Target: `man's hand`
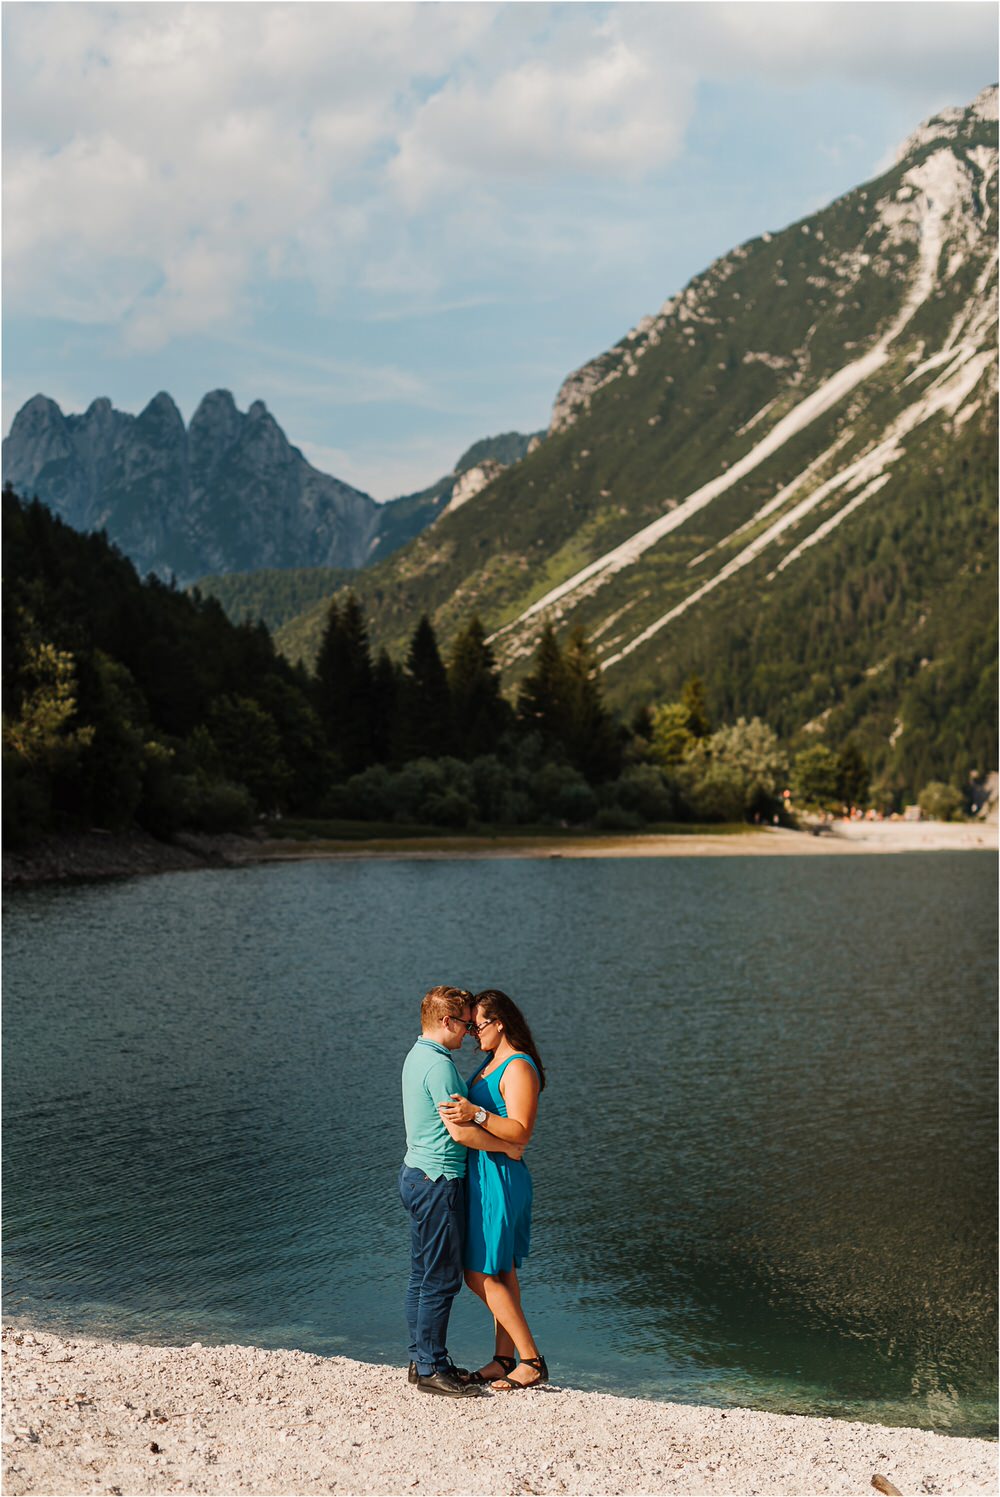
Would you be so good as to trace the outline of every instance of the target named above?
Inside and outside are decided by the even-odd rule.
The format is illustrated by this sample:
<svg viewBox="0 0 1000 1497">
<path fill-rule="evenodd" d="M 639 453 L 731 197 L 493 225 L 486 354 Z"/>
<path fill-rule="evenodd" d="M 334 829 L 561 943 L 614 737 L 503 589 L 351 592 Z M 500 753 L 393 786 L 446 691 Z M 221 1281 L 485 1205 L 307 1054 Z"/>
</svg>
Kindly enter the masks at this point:
<svg viewBox="0 0 1000 1497">
<path fill-rule="evenodd" d="M 516 1161 L 521 1159 L 525 1150 L 526 1146 L 522 1144 L 508 1143 L 503 1151 L 512 1159 Z"/>
</svg>

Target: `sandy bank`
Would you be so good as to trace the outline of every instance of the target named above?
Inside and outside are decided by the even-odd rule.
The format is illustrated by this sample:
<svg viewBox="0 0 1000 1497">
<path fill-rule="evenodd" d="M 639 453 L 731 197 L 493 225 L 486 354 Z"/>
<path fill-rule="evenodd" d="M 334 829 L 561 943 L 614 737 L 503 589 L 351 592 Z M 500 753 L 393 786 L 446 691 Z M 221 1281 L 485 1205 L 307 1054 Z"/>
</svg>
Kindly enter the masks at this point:
<svg viewBox="0 0 1000 1497">
<path fill-rule="evenodd" d="M 259 858 L 270 861 L 346 858 L 620 858 L 627 857 L 832 855 L 957 850 L 997 850 L 998 842 L 997 822 L 973 823 L 838 822 L 821 834 L 782 828 L 760 827 L 738 832 L 646 833 L 520 837 L 443 836 L 434 838 L 384 839 L 356 842 L 317 839 L 308 841 L 273 839 L 260 847 Z"/>
<path fill-rule="evenodd" d="M 959 824 L 886 822 L 882 823 L 838 823 L 822 834 L 764 827 L 735 832 L 514 835 L 498 836 L 456 835 L 340 840 L 267 837 L 262 830 L 257 836 L 182 834 L 174 844 L 163 843 L 140 831 L 118 834 L 93 832 L 73 837 L 46 837 L 26 850 L 3 853 L 3 881 L 6 886 L 87 879 L 113 878 L 218 867 L 241 867 L 250 863 L 339 859 L 413 859 L 693 857 L 816 855 L 955 850 L 997 850 L 997 822 Z"/>
<path fill-rule="evenodd" d="M 870 1493 L 873 1473 L 884 1475 L 903 1493 L 991 1493 L 997 1490 L 997 1447 L 991 1442 L 832 1420 L 662 1404 L 548 1386 L 531 1393 L 489 1396 L 463 1404 L 429 1397 L 406 1385 L 404 1370 L 294 1352 L 235 1347 L 166 1348 L 72 1339 L 8 1328 L 4 1330 L 4 1488 L 7 1493 L 379 1493 L 383 1494 L 700 1493 L 779 1494 Z"/>
</svg>

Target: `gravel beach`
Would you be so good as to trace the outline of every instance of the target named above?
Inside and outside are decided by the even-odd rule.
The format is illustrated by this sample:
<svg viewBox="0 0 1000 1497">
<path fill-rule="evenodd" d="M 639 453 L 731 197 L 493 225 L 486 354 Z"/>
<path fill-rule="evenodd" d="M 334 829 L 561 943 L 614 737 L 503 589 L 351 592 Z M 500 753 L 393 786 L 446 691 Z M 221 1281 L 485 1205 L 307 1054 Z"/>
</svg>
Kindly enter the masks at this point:
<svg viewBox="0 0 1000 1497">
<path fill-rule="evenodd" d="M 490 1395 L 463 1403 L 424 1395 L 407 1385 L 404 1370 L 294 1352 L 231 1346 L 167 1348 L 73 1338 L 9 1327 L 3 1331 L 4 1427 L 4 1489 L 7 1494 L 260 1493 L 410 1494 L 783 1494 L 870 1493 L 877 1473 L 904 1494 L 994 1493 L 998 1486 L 997 1446 L 993 1442 L 834 1420 L 685 1406 L 575 1391 L 553 1384 L 526 1394 Z"/>
</svg>

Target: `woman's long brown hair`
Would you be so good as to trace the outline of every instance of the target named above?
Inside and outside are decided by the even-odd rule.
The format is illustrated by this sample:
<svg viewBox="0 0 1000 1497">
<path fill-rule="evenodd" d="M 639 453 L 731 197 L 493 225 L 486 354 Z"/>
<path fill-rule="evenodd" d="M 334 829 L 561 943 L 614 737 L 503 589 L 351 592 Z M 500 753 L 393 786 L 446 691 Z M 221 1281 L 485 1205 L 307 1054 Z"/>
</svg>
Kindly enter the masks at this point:
<svg viewBox="0 0 1000 1497">
<path fill-rule="evenodd" d="M 475 1007 L 482 1006 L 486 1017 L 501 1022 L 508 1040 L 515 1049 L 530 1056 L 538 1070 L 540 1090 L 544 1089 L 546 1083 L 545 1072 L 528 1024 L 515 1002 L 501 990 L 487 989 L 477 994 L 472 1001 Z"/>
</svg>

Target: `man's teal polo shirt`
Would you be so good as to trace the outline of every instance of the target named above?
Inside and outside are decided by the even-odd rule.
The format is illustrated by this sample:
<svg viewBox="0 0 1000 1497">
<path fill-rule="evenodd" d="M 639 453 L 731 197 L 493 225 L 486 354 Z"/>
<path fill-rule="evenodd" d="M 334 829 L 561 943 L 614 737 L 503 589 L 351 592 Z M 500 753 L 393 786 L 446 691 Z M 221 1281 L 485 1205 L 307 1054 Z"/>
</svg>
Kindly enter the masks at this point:
<svg viewBox="0 0 1000 1497">
<path fill-rule="evenodd" d="M 452 1091 L 467 1096 L 466 1084 L 455 1067 L 451 1052 L 436 1042 L 420 1037 L 405 1059 L 402 1072 L 402 1093 L 407 1149 L 404 1165 L 421 1170 L 431 1179 L 465 1177 L 467 1148 L 451 1138 L 438 1111 L 438 1103 L 450 1101 Z"/>
</svg>

